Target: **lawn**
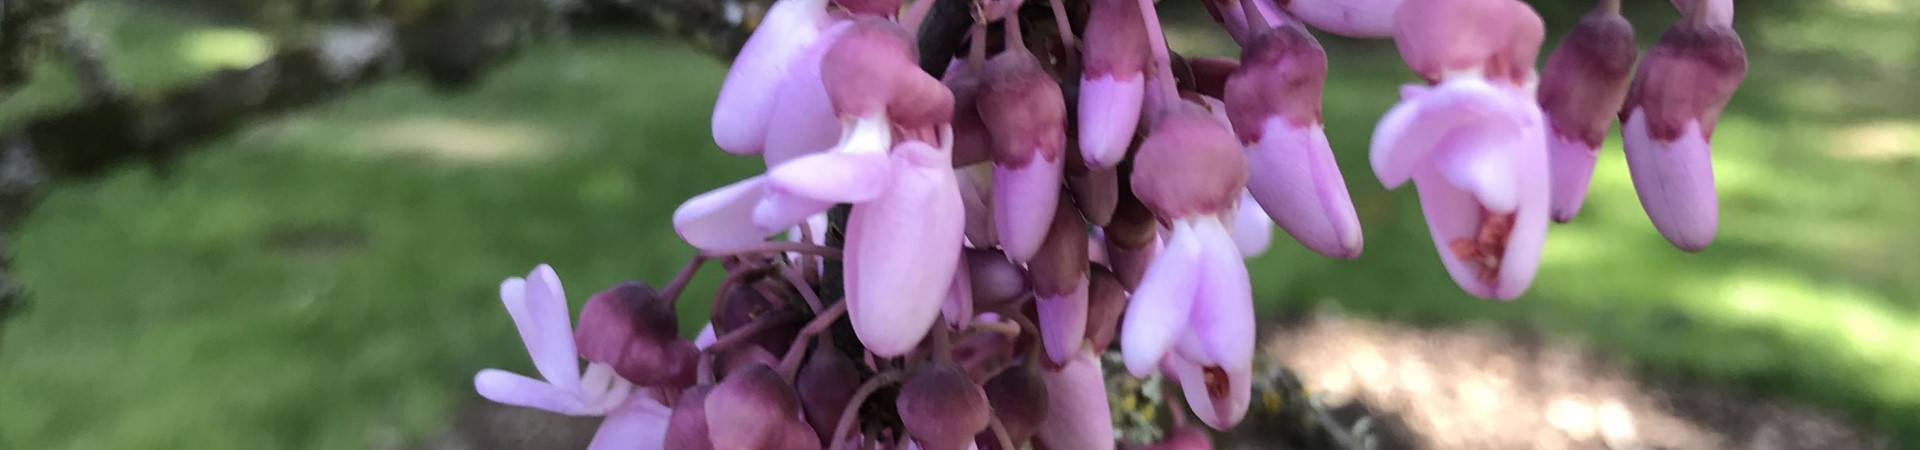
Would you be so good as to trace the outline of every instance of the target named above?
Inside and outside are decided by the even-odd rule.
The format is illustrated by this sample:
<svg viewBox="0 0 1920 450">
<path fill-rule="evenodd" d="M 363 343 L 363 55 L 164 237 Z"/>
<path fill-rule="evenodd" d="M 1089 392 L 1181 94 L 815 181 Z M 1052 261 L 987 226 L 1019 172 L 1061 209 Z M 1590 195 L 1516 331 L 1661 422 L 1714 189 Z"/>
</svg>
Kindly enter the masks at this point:
<svg viewBox="0 0 1920 450">
<path fill-rule="evenodd" d="M 36 295 L 28 313 L 6 324 L 0 347 L 0 448 L 391 448 L 440 430 L 471 394 L 469 377 L 482 366 L 527 371 L 530 366 L 495 295 L 497 282 L 545 261 L 557 267 L 577 307 L 591 292 L 625 279 L 665 281 L 691 252 L 670 230 L 668 216 L 681 199 L 749 174 L 760 163 L 722 154 L 706 139 L 707 116 L 724 64 L 662 37 L 591 36 L 538 45 L 468 93 L 438 95 L 414 80 L 381 84 L 339 102 L 258 124 L 196 152 L 165 172 L 133 167 L 94 182 L 59 185 L 33 215 L 16 245 L 21 275 Z M 1407 76 L 1386 45 L 1329 41 L 1334 73 L 1326 96 L 1328 128 L 1367 231 L 1367 253 L 1357 261 L 1328 261 L 1284 240 L 1250 265 L 1264 310 L 1338 309 L 1352 315 L 1426 325 L 1490 324 L 1541 329 L 1554 339 L 1590 345 L 1649 374 L 1788 398 L 1845 411 L 1872 427 L 1920 439 L 1920 280 L 1920 201 L 1920 92 L 1902 74 L 1920 70 L 1920 50 L 1894 44 L 1917 41 L 1888 14 L 1920 15 L 1920 11 L 1863 0 L 1793 22 L 1744 24 L 1756 69 L 1715 136 L 1723 211 L 1720 239 L 1703 254 L 1685 254 L 1668 247 L 1641 213 L 1616 142 L 1605 150 L 1587 207 L 1577 222 L 1552 229 L 1540 277 L 1526 296 L 1512 303 L 1478 302 L 1458 292 L 1439 265 L 1412 192 L 1384 192 L 1366 167 L 1365 140 Z M 110 6 L 90 6 L 84 13 L 115 43 L 115 68 L 143 93 L 260 58 L 272 45 L 253 32 Z M 74 87 L 58 69 L 48 69 L 33 86 L 0 104 L 0 119 L 10 121 L 72 100 Z M 1181 46 L 1206 53 L 1208 36 L 1183 29 Z M 688 309 L 682 322 L 697 325 L 706 313 Z M 1665 23 L 1647 23 L 1640 33 L 1648 40 Z"/>
</svg>

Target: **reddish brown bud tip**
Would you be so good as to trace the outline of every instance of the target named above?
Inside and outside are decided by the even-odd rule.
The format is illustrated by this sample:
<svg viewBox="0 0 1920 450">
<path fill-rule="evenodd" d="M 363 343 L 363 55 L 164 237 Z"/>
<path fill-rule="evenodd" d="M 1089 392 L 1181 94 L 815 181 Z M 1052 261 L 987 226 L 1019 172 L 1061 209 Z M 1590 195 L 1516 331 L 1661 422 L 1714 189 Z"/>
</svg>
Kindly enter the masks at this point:
<svg viewBox="0 0 1920 450">
<path fill-rule="evenodd" d="M 1237 201 L 1248 180 L 1247 161 L 1232 133 L 1212 115 L 1196 106 L 1182 106 L 1164 113 L 1136 154 L 1131 179 L 1133 192 L 1147 208 L 1160 218 L 1170 220 L 1195 215 L 1225 211 Z"/>
<path fill-rule="evenodd" d="M 926 363 L 901 388 L 895 403 L 901 420 L 910 435 L 926 450 L 965 450 L 978 433 L 987 428 L 990 411 L 987 398 L 982 388 L 956 366 Z"/>
<path fill-rule="evenodd" d="M 1059 161 L 1064 153 L 1067 115 L 1064 95 L 1059 86 L 1029 52 L 1009 50 L 988 61 L 983 70 L 982 84 L 976 98 L 977 110 L 995 141 L 993 159 L 997 165 L 1012 167 L 1024 167 L 1036 156 L 1049 161 Z"/>
</svg>

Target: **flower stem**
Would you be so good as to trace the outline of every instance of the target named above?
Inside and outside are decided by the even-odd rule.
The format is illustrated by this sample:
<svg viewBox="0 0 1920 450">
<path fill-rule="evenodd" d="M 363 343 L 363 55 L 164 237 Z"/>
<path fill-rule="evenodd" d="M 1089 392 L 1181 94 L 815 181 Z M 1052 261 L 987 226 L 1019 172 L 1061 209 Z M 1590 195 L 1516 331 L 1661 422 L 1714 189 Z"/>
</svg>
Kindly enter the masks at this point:
<svg viewBox="0 0 1920 450">
<path fill-rule="evenodd" d="M 880 389 L 899 382 L 904 377 L 904 373 L 899 371 L 887 371 L 876 375 L 861 385 L 849 399 L 847 406 L 843 410 L 836 426 L 831 445 L 838 446 L 846 441 L 856 422 L 859 409 L 869 397 Z"/>
<path fill-rule="evenodd" d="M 822 314 L 824 305 L 820 300 L 813 288 L 805 279 L 803 275 L 792 270 L 779 270 L 785 279 L 798 291 L 804 300 L 815 314 Z"/>
<path fill-rule="evenodd" d="M 671 303 L 677 302 L 679 296 L 708 259 L 703 255 L 696 253 L 683 267 L 662 291 L 662 297 L 666 299 Z"/>
<path fill-rule="evenodd" d="M 806 325 L 798 333 L 795 340 L 781 360 L 779 372 L 788 379 L 792 379 L 800 364 L 811 339 L 827 328 L 847 311 L 847 302 L 839 301 L 817 315 Z"/>
<path fill-rule="evenodd" d="M 798 315 L 792 313 L 780 312 L 760 319 L 740 328 L 734 330 L 718 338 L 702 352 L 714 354 L 751 339 L 760 333 L 798 319 Z"/>
<path fill-rule="evenodd" d="M 793 252 L 840 260 L 844 256 L 841 249 L 800 242 L 778 241 L 769 241 L 743 248 L 725 251 L 713 251 L 703 252 L 702 255 L 708 258 L 719 258 L 767 253 Z"/>
<path fill-rule="evenodd" d="M 997 416 L 990 414 L 988 424 L 999 443 L 1000 449 L 1016 449 L 1021 447 L 1014 446 L 1010 435 L 1003 423 L 999 420 Z"/>
</svg>

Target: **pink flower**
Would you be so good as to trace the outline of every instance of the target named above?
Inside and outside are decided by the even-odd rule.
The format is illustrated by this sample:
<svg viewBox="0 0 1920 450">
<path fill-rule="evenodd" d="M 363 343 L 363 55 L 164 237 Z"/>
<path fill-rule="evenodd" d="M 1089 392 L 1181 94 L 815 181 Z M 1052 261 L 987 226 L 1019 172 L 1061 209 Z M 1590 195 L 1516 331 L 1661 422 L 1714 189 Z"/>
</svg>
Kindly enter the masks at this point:
<svg viewBox="0 0 1920 450">
<path fill-rule="evenodd" d="M 1321 113 L 1321 95 L 1326 75 L 1326 54 L 1310 34 L 1294 25 L 1260 31 L 1244 48 L 1242 65 L 1227 79 L 1227 111 L 1247 156 L 1250 175 L 1248 185 L 1251 195 L 1272 221 L 1305 246 L 1325 255 L 1346 259 L 1358 257 L 1363 247 L 1362 232 L 1355 210 L 1325 134 Z"/>
<path fill-rule="evenodd" d="M 648 392 L 634 390 L 633 384 L 616 375 L 613 367 L 599 363 L 590 364 L 582 376 L 564 292 L 559 279 L 550 266 L 538 265 L 526 278 L 511 278 L 502 283 L 500 295 L 543 381 L 495 369 L 483 369 L 474 379 L 476 392 L 491 401 L 576 416 L 606 416 L 589 449 L 611 449 L 656 445 L 664 439 L 669 410 Z"/>
<path fill-rule="evenodd" d="M 951 169 L 949 149 L 935 149 L 921 142 L 911 141 L 900 144 L 892 153 L 891 186 L 881 197 L 855 207 L 849 217 L 845 260 L 848 313 L 856 333 L 869 351 L 881 356 L 898 356 L 914 349 L 935 322 L 954 279 L 959 260 L 964 229 L 963 209 L 955 172 Z"/>
<path fill-rule="evenodd" d="M 1384 116 L 1374 134 L 1370 156 L 1375 174 L 1388 189 L 1414 180 L 1433 240 L 1450 275 L 1465 291 L 1483 298 L 1510 300 L 1524 292 L 1534 277 L 1546 231 L 1549 189 L 1544 117 L 1532 97 L 1534 77 L 1531 67 L 1541 39 L 1539 18 L 1526 5 L 1514 0 L 1438 0 L 1406 4 L 1396 22 L 1395 38 L 1408 65 L 1437 85 L 1403 87 L 1403 100 Z"/>
</svg>

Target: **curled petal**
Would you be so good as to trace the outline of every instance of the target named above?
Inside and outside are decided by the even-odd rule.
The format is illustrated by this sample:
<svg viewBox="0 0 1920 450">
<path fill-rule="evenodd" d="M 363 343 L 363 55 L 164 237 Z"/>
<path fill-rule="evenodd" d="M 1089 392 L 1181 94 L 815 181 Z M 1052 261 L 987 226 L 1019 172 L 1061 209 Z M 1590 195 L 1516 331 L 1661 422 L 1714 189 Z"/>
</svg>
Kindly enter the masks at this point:
<svg viewBox="0 0 1920 450">
<path fill-rule="evenodd" d="M 524 285 L 524 293 L 516 298 L 503 295 L 503 301 L 520 300 L 519 307 L 509 304 L 508 308 L 538 371 L 547 382 L 562 390 L 577 391 L 580 384 L 580 365 L 572 336 L 572 329 L 565 295 L 559 278 L 550 266 L 542 264 L 535 267 L 520 284 L 510 280 L 502 284 L 503 290 L 513 284 Z M 517 308 L 522 313 L 513 314 Z"/>
<path fill-rule="evenodd" d="M 1518 141 L 1517 135 L 1489 129 L 1479 131 L 1479 138 L 1466 145 L 1455 145 L 1435 152 L 1430 161 L 1450 183 L 1471 193 L 1482 207 L 1497 213 L 1507 213 L 1515 210 L 1520 195 L 1516 173 L 1517 146 L 1527 144 Z"/>
<path fill-rule="evenodd" d="M 648 396 L 635 395 L 609 414 L 595 434 L 588 447 L 589 450 L 615 450 L 637 448 L 646 448 L 665 445 L 668 422 L 673 411 Z"/>
<path fill-rule="evenodd" d="M 676 209 L 673 219 L 676 232 L 691 245 L 702 250 L 721 251 L 740 248 L 758 243 L 778 229 L 769 230 L 757 226 L 753 218 L 755 209 L 767 194 L 765 176 L 748 179 L 693 197 Z"/>
<path fill-rule="evenodd" d="M 1455 282 L 1471 294 L 1484 298 L 1504 300 L 1515 298 L 1525 290 L 1535 275 L 1546 231 L 1548 196 L 1543 124 L 1521 128 L 1517 137 L 1510 139 L 1490 138 L 1480 130 L 1455 133 L 1443 145 L 1449 148 L 1473 148 L 1504 147 L 1514 160 L 1514 170 L 1509 174 L 1520 193 L 1513 212 L 1498 212 L 1479 202 L 1475 194 L 1458 186 L 1439 167 L 1430 167 L 1415 177 L 1423 211 L 1442 260 Z"/>
<path fill-rule="evenodd" d="M 1042 373 L 1049 399 L 1048 416 L 1035 435 L 1036 442 L 1046 448 L 1060 449 L 1113 450 L 1115 442 L 1104 376 L 1099 359 L 1093 353 L 1084 351 L 1056 370 L 1047 370 Z"/>
<path fill-rule="evenodd" d="M 708 323 L 703 328 L 701 332 L 695 338 L 694 343 L 696 347 L 703 350 L 714 343 L 717 339 L 717 335 L 712 324 Z"/>
<path fill-rule="evenodd" d="M 891 132 L 889 124 L 882 118 L 865 118 L 857 121 L 843 144 L 831 151 L 797 158 L 768 171 L 768 176 L 775 190 L 825 202 L 838 203 L 857 203 L 871 200 L 884 192 L 890 179 L 888 171 L 891 164 L 886 151 L 891 145 Z"/>
<path fill-rule="evenodd" d="M 1324 255 L 1346 259 L 1356 258 L 1363 249 L 1362 230 L 1342 176 L 1321 128 L 1318 124 L 1302 127 L 1280 118 L 1270 118 L 1261 140 L 1247 148 L 1250 175 L 1248 187 L 1251 194 L 1270 219 L 1300 243 Z"/>
<path fill-rule="evenodd" d="M 824 217 L 823 213 L 834 205 L 834 201 L 827 201 L 793 194 L 781 189 L 768 189 L 752 210 L 752 220 L 758 230 L 771 230 L 793 228 L 803 221 L 809 221 L 815 217 Z M 824 242 L 824 240 L 817 240 L 813 242 Z"/>
<path fill-rule="evenodd" d="M 1147 377 L 1188 327 L 1188 323 L 1203 268 L 1206 245 L 1187 221 L 1176 221 L 1171 235 L 1171 241 L 1149 267 L 1130 300 L 1121 328 L 1121 347 L 1128 370 L 1137 377 Z"/>
<path fill-rule="evenodd" d="M 1035 255 L 1044 241 L 1058 203 L 1065 161 L 1057 157 L 1050 159 L 1037 156 L 1028 160 L 1025 165 L 1011 166 L 996 164 L 993 176 L 993 216 L 1001 245 L 1011 259 L 1017 262 L 1025 262 Z"/>
<path fill-rule="evenodd" d="M 935 321 L 959 260 L 963 230 L 963 210 L 955 176 L 943 154 L 914 140 L 895 150 L 894 182 L 883 196 L 854 209 L 848 221 L 846 262 L 849 315 L 855 331 L 870 352 L 886 357 L 897 356 L 913 349 Z"/>
<path fill-rule="evenodd" d="M 1085 76 L 1080 80 L 1078 112 L 1078 126 L 1080 150 L 1087 166 L 1097 168 L 1113 168 L 1124 158 L 1133 140 L 1145 94 L 1144 74 L 1136 72 L 1128 74 L 1109 74 Z"/>
<path fill-rule="evenodd" d="M 1244 417 L 1249 406 L 1251 387 L 1251 366 L 1203 366 L 1175 357 L 1172 365 L 1178 373 L 1178 378 L 1188 405 L 1201 422 L 1216 430 L 1227 430 L 1238 424 Z"/>
<path fill-rule="evenodd" d="M 1430 155 L 1450 133 L 1465 127 L 1480 127 L 1515 128 L 1519 126 L 1513 117 L 1516 108 L 1508 94 L 1483 79 L 1463 76 L 1452 78 L 1430 90 L 1416 88 L 1403 91 L 1404 99 L 1392 108 L 1380 122 L 1373 135 L 1370 153 L 1371 163 L 1377 177 L 1389 189 L 1397 187 L 1412 178 L 1419 168 L 1427 164 Z"/>
<path fill-rule="evenodd" d="M 593 414 L 573 391 L 564 390 L 542 381 L 496 369 L 484 369 L 475 376 L 474 382 L 476 391 L 484 398 L 498 403 L 538 409 L 566 415 L 586 415 Z"/>
<path fill-rule="evenodd" d="M 1689 122 L 1680 135 L 1672 140 L 1662 140 L 1651 135 L 1647 123 L 1647 114 L 1636 111 L 1631 113 L 1623 130 L 1627 160 L 1638 195 L 1644 208 L 1655 227 L 1674 246 L 1689 252 L 1699 252 L 1711 243 L 1717 231 L 1718 213 L 1710 146 L 1698 121 Z"/>
<path fill-rule="evenodd" d="M 736 154 L 756 154 L 761 152 L 772 115 L 774 101 L 784 81 L 794 72 L 805 72 L 810 68 L 800 63 L 804 51 L 818 42 L 821 32 L 830 20 L 823 0 L 782 0 L 769 9 L 764 20 L 741 49 L 723 83 L 714 110 L 712 129 L 716 143 L 726 151 Z M 817 72 L 817 64 L 811 69 Z"/>
</svg>

